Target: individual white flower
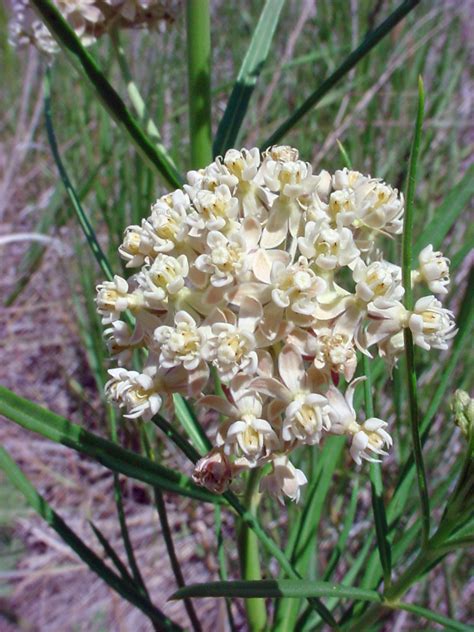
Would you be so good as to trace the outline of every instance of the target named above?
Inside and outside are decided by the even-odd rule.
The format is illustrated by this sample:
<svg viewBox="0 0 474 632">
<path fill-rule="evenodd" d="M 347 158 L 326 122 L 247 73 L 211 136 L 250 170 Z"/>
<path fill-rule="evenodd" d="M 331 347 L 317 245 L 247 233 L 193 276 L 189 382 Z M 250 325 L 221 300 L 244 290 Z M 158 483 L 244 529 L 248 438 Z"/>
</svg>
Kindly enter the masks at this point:
<svg viewBox="0 0 474 632">
<path fill-rule="evenodd" d="M 403 330 L 408 324 L 410 313 L 403 305 L 400 301 L 383 298 L 376 299 L 368 305 L 368 310 L 367 314 L 370 321 L 366 332 L 367 348 L 375 344 L 380 344 Z"/>
<path fill-rule="evenodd" d="M 189 271 L 189 264 L 186 255 L 181 255 L 176 258 L 171 256 L 160 253 L 149 267 L 143 269 L 137 279 L 139 284 L 143 291 L 145 300 L 150 307 L 164 308 L 169 298 L 175 295 L 184 287 L 185 279 L 188 275 Z"/>
<path fill-rule="evenodd" d="M 154 251 L 165 253 L 172 251 L 175 247 L 181 245 L 185 239 L 189 229 L 187 222 L 187 216 L 191 208 L 190 198 L 179 189 L 171 194 L 164 196 L 154 203 L 150 217 L 144 222 L 143 227 L 152 241 Z"/>
<path fill-rule="evenodd" d="M 257 176 L 259 169 L 261 160 L 258 148 L 253 148 L 249 150 L 245 149 L 240 150 L 230 149 L 225 154 L 223 161 L 228 170 L 237 180 L 237 184 L 234 193 L 235 197 L 239 200 L 239 205 L 244 217 L 252 217 L 262 222 L 268 217 L 268 209 L 274 196 L 265 187 L 261 186 L 260 180 Z"/>
<path fill-rule="evenodd" d="M 343 189 L 341 190 L 336 190 L 330 194 L 328 206 L 328 214 L 333 225 L 338 227 L 351 226 L 355 220 L 356 214 L 356 200 L 354 191 L 349 189 Z"/>
<path fill-rule="evenodd" d="M 408 325 L 413 335 L 414 343 L 426 350 L 433 348 L 444 350 L 448 348 L 448 342 L 457 332 L 453 318 L 453 313 L 442 306 L 441 302 L 433 296 L 426 296 L 417 301 L 411 314 L 408 320 Z"/>
<path fill-rule="evenodd" d="M 220 425 L 216 438 L 217 447 L 222 447 L 227 455 L 233 454 L 238 457 L 237 464 L 255 467 L 265 461 L 273 451 L 279 448 L 280 442 L 277 435 L 268 421 L 262 418 L 263 404 L 261 396 L 250 388 L 250 376 L 239 374 L 234 377 L 229 386 L 228 399 L 211 395 L 200 398 L 199 403 L 214 409 L 229 418 L 227 422 Z"/>
<path fill-rule="evenodd" d="M 347 266 L 359 256 L 360 252 L 354 243 L 352 231 L 350 229 L 342 227 L 334 229 L 329 228 L 325 223 L 310 221 L 305 226 L 305 230 L 304 237 L 298 237 L 298 246 L 301 254 L 314 262 L 319 267 L 325 270 L 332 270 L 338 267 Z"/>
<path fill-rule="evenodd" d="M 353 223 L 356 228 L 361 226 L 386 234 L 398 234 L 402 232 L 403 225 L 404 201 L 403 194 L 377 179 L 368 179 L 363 183 L 355 187 L 355 206 L 356 218 Z"/>
<path fill-rule="evenodd" d="M 319 443 L 323 431 L 327 431 L 330 427 L 329 407 L 326 398 L 318 392 L 321 388 L 320 373 L 313 369 L 305 370 L 303 359 L 300 354 L 294 346 L 287 345 L 281 351 L 278 357 L 279 379 L 271 377 L 259 377 L 251 382 L 252 388 L 269 396 L 278 399 L 286 405 L 282 428 L 282 440 L 290 442 L 296 440 L 308 445 L 313 445 Z"/>
<path fill-rule="evenodd" d="M 353 274 L 353 278 L 356 283 L 356 296 L 365 303 L 369 303 L 377 298 L 382 297 L 393 300 L 400 300 L 405 292 L 401 283 L 402 282 L 401 268 L 386 261 L 375 261 L 367 265 L 359 258 L 354 267 Z"/>
<path fill-rule="evenodd" d="M 226 165 L 219 158 L 203 169 L 196 170 L 192 170 L 187 173 L 187 178 L 188 184 L 185 184 L 183 188 L 188 194 L 193 203 L 199 191 L 204 190 L 215 192 L 220 185 L 226 185 L 232 192 L 238 183 L 238 178 L 230 172 Z"/>
<path fill-rule="evenodd" d="M 151 371 L 140 373 L 136 371 L 129 371 L 123 368 L 115 368 L 108 371 L 111 378 L 105 385 L 105 390 L 107 397 L 121 408 L 125 408 L 128 412 L 123 416 L 133 419 L 139 417 L 148 420 L 160 410 L 162 403 L 162 398 L 152 376 L 150 375 Z"/>
<path fill-rule="evenodd" d="M 385 429 L 387 423 L 377 418 L 370 418 L 359 424 L 356 420 L 356 415 L 353 405 L 354 388 L 366 377 L 362 377 L 352 381 L 347 387 L 345 396 L 332 384 L 325 393 L 331 409 L 331 433 L 347 435 L 353 437 L 350 452 L 355 462 L 360 465 L 362 459 L 374 462 L 379 461 L 372 454 L 383 456 L 387 454 L 385 448 L 389 448 L 392 444 L 392 439 Z"/>
<path fill-rule="evenodd" d="M 222 320 L 211 325 L 211 332 L 202 348 L 202 354 L 204 358 L 215 366 L 221 380 L 227 383 L 239 372 L 250 374 L 255 373 L 259 359 L 256 351 L 257 343 L 254 331 L 262 316 L 262 307 L 258 301 L 248 296 L 241 302 L 238 320 L 230 311 L 223 315 Z"/>
<path fill-rule="evenodd" d="M 129 268 L 142 266 L 148 256 L 152 255 L 154 243 L 152 238 L 142 226 L 132 225 L 125 230 L 124 239 L 118 250 L 121 257 L 127 262 L 126 267 Z"/>
<path fill-rule="evenodd" d="M 144 333 L 138 325 L 133 331 L 126 322 L 119 320 L 114 320 L 104 332 L 108 350 L 111 356 L 115 357 L 120 367 L 131 360 L 134 349 L 141 347 Z"/>
<path fill-rule="evenodd" d="M 235 227 L 239 206 L 237 198 L 233 197 L 228 185 L 218 185 L 214 192 L 203 190 L 198 191 L 193 199 L 193 203 L 196 210 L 192 212 L 188 215 L 186 220 L 190 227 L 189 231 L 189 235 L 193 237 L 201 237 L 205 231 L 218 231 Z"/>
<path fill-rule="evenodd" d="M 327 285 L 324 279 L 317 276 L 310 266 L 308 260 L 304 257 L 299 257 L 298 261 L 287 268 L 281 261 L 275 261 L 271 269 L 272 299 L 275 304 L 282 309 L 289 308 L 297 314 L 310 315 L 314 313 L 315 307 L 318 297 L 325 292 Z"/>
<path fill-rule="evenodd" d="M 133 309 L 139 306 L 140 302 L 139 295 L 129 293 L 129 286 L 127 281 L 116 274 L 113 281 L 107 281 L 97 286 L 97 294 L 96 301 L 98 313 L 103 316 L 102 323 L 107 324 L 119 319 L 121 314 L 129 308 Z"/>
<path fill-rule="evenodd" d="M 412 275 L 414 282 L 425 282 L 430 290 L 435 294 L 448 294 L 448 287 L 450 281 L 449 266 L 449 260 L 443 256 L 441 252 L 434 250 L 432 245 L 428 245 L 419 253 L 419 269 L 413 272 Z"/>
<path fill-rule="evenodd" d="M 217 231 L 211 231 L 207 237 L 207 252 L 197 257 L 194 265 L 199 270 L 210 275 L 210 283 L 216 287 L 222 287 L 230 285 L 247 270 L 251 263 L 251 259 L 248 253 L 256 248 L 261 230 L 255 219 L 249 217 L 242 223 L 240 232 L 230 234 L 228 237 Z"/>
<path fill-rule="evenodd" d="M 314 365 L 317 369 L 322 370 L 328 368 L 332 373 L 343 374 L 347 381 L 351 380 L 357 367 L 357 361 L 356 350 L 352 338 L 346 334 L 340 333 L 335 333 L 328 328 L 321 327 L 315 330 L 315 344 Z"/>
<path fill-rule="evenodd" d="M 223 449 L 215 448 L 207 455 L 197 461 L 192 477 L 195 483 L 202 486 L 215 493 L 221 494 L 225 492 L 229 485 L 232 479 L 233 471 L 232 465 L 228 457 L 224 454 Z"/>
<path fill-rule="evenodd" d="M 336 170 L 332 178 L 332 182 L 334 190 L 356 189 L 359 185 L 364 183 L 367 179 L 367 177 L 357 171 L 351 170 L 347 168 L 343 168 L 342 170 Z"/>
<path fill-rule="evenodd" d="M 196 321 L 186 312 L 180 311 L 174 317 L 175 327 L 161 326 L 154 330 L 154 338 L 160 346 L 160 363 L 162 367 L 167 369 L 182 364 L 184 368 L 190 371 L 195 370 L 201 361 L 201 347 L 205 335 L 202 328 L 198 328 Z"/>
<path fill-rule="evenodd" d="M 272 496 L 276 496 L 283 505 L 285 496 L 295 502 L 299 501 L 301 493 L 301 487 L 308 483 L 307 479 L 303 471 L 295 468 L 289 460 L 288 456 L 283 454 L 273 458 L 272 465 L 272 472 L 261 480 L 259 489 L 261 493 L 269 492 Z"/>
</svg>

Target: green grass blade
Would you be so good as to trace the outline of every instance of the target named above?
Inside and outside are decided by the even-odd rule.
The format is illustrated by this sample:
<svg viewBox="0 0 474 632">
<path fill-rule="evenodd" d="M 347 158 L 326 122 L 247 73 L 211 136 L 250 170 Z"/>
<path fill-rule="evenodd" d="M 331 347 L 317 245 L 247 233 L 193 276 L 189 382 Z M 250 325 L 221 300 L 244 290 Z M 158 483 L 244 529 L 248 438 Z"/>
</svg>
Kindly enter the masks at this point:
<svg viewBox="0 0 474 632">
<path fill-rule="evenodd" d="M 404 328 L 404 335 L 408 398 L 413 452 L 415 463 L 422 518 L 422 541 L 426 545 L 429 539 L 430 523 L 430 508 L 429 499 L 420 433 L 420 425 L 413 337 L 410 329 Z M 413 251 L 412 246 L 414 199 L 416 180 L 416 174 L 418 162 L 424 111 L 424 94 L 423 83 L 420 76 L 418 86 L 419 92 L 418 107 L 413 140 L 410 154 L 404 223 L 402 243 L 402 274 L 403 286 L 405 291 L 404 300 L 405 307 L 409 310 L 413 309 L 413 296 L 411 278 Z"/>
<path fill-rule="evenodd" d="M 377 546 L 379 553 L 380 562 L 382 566 L 385 586 L 389 586 L 391 582 L 392 562 L 391 546 L 388 537 L 388 529 L 385 505 L 383 495 L 384 490 L 383 486 L 381 468 L 380 463 L 370 463 L 371 494 L 376 536 Z M 366 378 L 364 385 L 366 417 L 369 418 L 374 417 L 374 410 L 372 392 L 371 370 L 369 358 L 364 354 L 363 357 L 363 371 Z"/>
<path fill-rule="evenodd" d="M 112 562 L 122 577 L 122 579 L 132 585 L 134 585 L 134 580 L 125 565 L 121 560 L 119 556 L 108 540 L 97 526 L 91 521 L 89 521 L 91 527 L 100 544 L 103 548 L 106 555 Z"/>
<path fill-rule="evenodd" d="M 201 456 L 205 454 L 210 450 L 212 446 L 197 418 L 191 405 L 185 398 L 178 394 L 173 394 L 173 399 L 176 417 L 185 430 L 191 440 L 192 444 L 196 447 Z"/>
<path fill-rule="evenodd" d="M 209 0 L 186 0 L 186 7 L 188 80 L 188 98 L 189 120 L 191 151 L 191 167 L 195 169 L 204 167 L 212 161 L 211 96 L 210 92 L 211 76 L 211 52 L 210 11 Z"/>
<path fill-rule="evenodd" d="M 193 584 L 179 590 L 170 597 L 170 599 L 181 599 L 185 597 L 210 597 L 273 598 L 282 597 L 299 598 L 330 597 L 345 598 L 380 603 L 382 599 L 381 595 L 375 591 L 356 588 L 320 581 L 288 580 L 235 581 L 225 582 L 210 582 L 203 584 Z"/>
<path fill-rule="evenodd" d="M 261 71 L 267 59 L 275 30 L 277 26 L 285 0 L 266 0 L 248 48 L 238 73 L 237 78 L 216 134 L 213 150 L 214 156 L 223 154 L 230 148 L 234 147 L 237 137 L 248 108 L 249 103 Z"/>
<path fill-rule="evenodd" d="M 156 172 L 160 173 L 169 184 L 174 187 L 180 187 L 183 181 L 182 176 L 178 173 L 166 154 L 160 151 L 150 140 L 141 129 L 126 107 L 123 101 L 102 72 L 94 58 L 83 46 L 72 28 L 64 19 L 59 11 L 50 0 L 32 0 L 32 4 L 69 58 L 82 70 L 85 76 L 94 88 L 102 104 L 107 110 L 121 130 L 125 132 L 138 151 Z"/>
<path fill-rule="evenodd" d="M 396 609 L 400 609 L 411 613 L 444 626 L 448 630 L 452 631 L 453 630 L 461 632 L 472 632 L 472 627 L 457 621 L 415 604 L 401 602 L 397 602 Z"/>
<path fill-rule="evenodd" d="M 33 508 L 58 534 L 64 541 L 88 566 L 96 574 L 115 591 L 146 614 L 156 625 L 157 629 L 176 632 L 183 629 L 170 620 L 157 608 L 132 588 L 119 576 L 114 573 L 67 525 L 57 513 L 51 508 L 47 502 L 36 490 L 7 452 L 0 446 L 0 465 L 9 479 L 25 497 L 28 502 Z"/>
<path fill-rule="evenodd" d="M 158 513 L 162 529 L 163 536 L 176 582 L 179 588 L 185 588 L 185 581 L 175 549 L 170 526 L 167 515 L 166 506 L 161 492 L 158 488 L 154 488 L 155 503 Z M 202 630 L 200 622 L 198 618 L 191 600 L 185 597 L 184 601 L 185 607 L 193 629 L 196 632 L 201 632 Z"/>
<path fill-rule="evenodd" d="M 261 148 L 265 149 L 281 140 L 289 130 L 293 128 L 330 90 L 378 44 L 386 35 L 392 31 L 395 27 L 421 0 L 404 0 L 399 6 L 378 28 L 368 34 L 361 43 L 343 62 L 304 102 L 297 110 L 280 125 L 274 133 L 261 144 Z"/>
<path fill-rule="evenodd" d="M 474 193 L 474 165 L 471 165 L 466 171 L 462 178 L 449 192 L 441 204 L 436 210 L 431 221 L 423 228 L 423 232 L 417 240 L 414 246 L 414 256 L 417 256 L 422 249 L 426 244 L 431 243 L 435 249 L 440 248 L 445 237 L 468 204 Z"/>
<path fill-rule="evenodd" d="M 112 442 L 87 431 L 80 426 L 69 421 L 15 394 L 0 385 L 0 413 L 26 429 L 92 457 L 106 467 L 114 471 L 163 489 L 203 501 L 215 503 L 223 503 L 222 497 L 211 493 L 201 487 L 194 485 L 189 477 L 153 462 L 133 452 L 124 449 Z"/>
<path fill-rule="evenodd" d="M 53 156 L 61 178 L 81 227 L 85 235 L 90 248 L 97 262 L 104 274 L 109 280 L 113 280 L 113 273 L 109 263 L 98 241 L 94 231 L 86 215 L 83 210 L 78 196 L 68 176 L 67 172 L 61 159 L 52 121 L 51 106 L 51 75 L 49 67 L 46 72 L 44 84 L 44 104 L 45 120 L 48 138 Z"/>
</svg>

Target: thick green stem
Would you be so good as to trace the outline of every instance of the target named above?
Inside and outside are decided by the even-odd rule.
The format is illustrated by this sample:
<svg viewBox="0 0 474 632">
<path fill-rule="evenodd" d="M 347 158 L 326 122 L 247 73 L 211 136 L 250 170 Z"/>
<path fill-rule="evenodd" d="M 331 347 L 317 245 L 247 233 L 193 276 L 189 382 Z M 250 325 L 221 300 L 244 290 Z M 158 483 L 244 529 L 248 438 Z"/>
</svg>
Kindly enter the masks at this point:
<svg viewBox="0 0 474 632">
<path fill-rule="evenodd" d="M 211 46 L 209 0 L 187 0 L 186 6 L 187 26 L 188 83 L 189 122 L 191 150 L 191 166 L 195 169 L 203 167 L 212 161 L 211 97 L 210 90 Z"/>
<path fill-rule="evenodd" d="M 262 578 L 260 565 L 258 539 L 255 533 L 246 522 L 242 522 L 239 531 L 239 553 L 242 579 L 247 580 L 258 580 Z M 245 599 L 245 604 L 249 629 L 252 632 L 263 632 L 266 627 L 266 613 L 265 600 L 261 598 Z M 260 495 L 258 490 L 259 474 L 258 468 L 250 471 L 244 501 L 248 511 L 255 515 L 260 501 Z"/>
</svg>

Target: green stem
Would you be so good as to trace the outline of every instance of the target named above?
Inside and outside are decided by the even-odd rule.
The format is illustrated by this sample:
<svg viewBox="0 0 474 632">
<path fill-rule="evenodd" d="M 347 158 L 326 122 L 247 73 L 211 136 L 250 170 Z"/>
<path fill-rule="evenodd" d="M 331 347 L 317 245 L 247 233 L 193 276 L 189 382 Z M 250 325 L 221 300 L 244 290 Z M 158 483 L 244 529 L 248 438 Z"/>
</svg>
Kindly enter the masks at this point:
<svg viewBox="0 0 474 632">
<path fill-rule="evenodd" d="M 51 32 L 60 44 L 69 59 L 82 70 L 85 76 L 95 89 L 100 100 L 120 129 L 124 131 L 144 158 L 156 172 L 160 173 L 169 184 L 176 187 L 181 186 L 182 178 L 173 165 L 169 163 L 168 157 L 160 152 L 143 132 L 134 119 L 118 94 L 111 85 L 92 56 L 82 45 L 74 31 L 51 0 L 32 0 L 32 4 Z"/>
<path fill-rule="evenodd" d="M 187 0 L 186 6 L 187 28 L 188 87 L 189 120 L 191 151 L 191 166 L 195 169 L 204 167 L 212 161 L 212 142 L 210 86 L 211 50 L 209 0 Z"/>
<path fill-rule="evenodd" d="M 411 330 L 407 327 L 404 331 L 405 350 L 407 369 L 406 373 L 407 377 L 408 399 L 414 458 L 416 470 L 422 517 L 422 545 L 426 546 L 429 538 L 430 526 L 430 508 L 428 491 L 422 451 L 422 446 L 419 425 L 419 411 L 417 397 L 417 383 L 415 365 L 413 339 Z M 419 93 L 417 116 L 409 163 L 403 236 L 402 243 L 402 276 L 404 291 L 404 303 L 407 310 L 413 310 L 413 296 L 411 278 L 413 251 L 412 246 L 414 200 L 417 166 L 420 148 L 424 109 L 424 94 L 423 83 L 420 76 L 418 85 Z"/>
<path fill-rule="evenodd" d="M 391 570 L 392 566 L 391 557 L 391 548 L 387 537 L 388 529 L 386 514 L 386 510 L 383 495 L 383 485 L 380 463 L 370 463 L 371 493 L 378 551 L 383 573 L 385 590 L 391 585 Z M 374 410 L 372 394 L 372 386 L 370 365 L 369 358 L 363 354 L 363 370 L 366 377 L 364 385 L 366 417 L 370 418 L 374 416 Z"/>
<path fill-rule="evenodd" d="M 242 579 L 247 580 L 257 580 L 262 579 L 260 565 L 258 539 L 254 531 L 250 529 L 248 523 L 242 522 L 239 531 L 239 553 Z M 263 632 L 266 627 L 266 613 L 265 600 L 261 598 L 251 598 L 245 600 L 245 604 L 249 629 L 252 632 Z M 249 473 L 244 500 L 244 504 L 253 515 L 256 515 L 260 497 L 258 489 L 259 477 L 260 473 L 258 469 L 252 469 Z"/>
<path fill-rule="evenodd" d="M 130 101 L 141 123 L 145 124 L 145 130 L 149 137 L 155 144 L 161 153 L 166 154 L 168 162 L 175 168 L 177 168 L 172 158 L 168 153 L 164 145 L 159 131 L 153 120 L 149 117 L 146 105 L 140 92 L 132 76 L 124 50 L 121 42 L 119 33 L 117 29 L 112 29 L 110 35 L 113 47 L 120 69 L 123 79 L 126 85 Z"/>
</svg>

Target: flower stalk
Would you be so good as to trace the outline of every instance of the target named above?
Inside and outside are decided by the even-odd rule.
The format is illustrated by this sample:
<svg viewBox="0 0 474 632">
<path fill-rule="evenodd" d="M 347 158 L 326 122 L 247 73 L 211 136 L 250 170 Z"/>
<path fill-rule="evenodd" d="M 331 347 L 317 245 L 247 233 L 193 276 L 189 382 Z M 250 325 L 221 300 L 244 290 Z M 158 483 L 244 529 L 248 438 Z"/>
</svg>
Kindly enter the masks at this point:
<svg viewBox="0 0 474 632">
<path fill-rule="evenodd" d="M 241 521 L 239 532 L 239 554 L 242 579 L 247 580 L 257 580 L 262 579 L 259 555 L 259 545 L 257 536 L 247 523 Z M 267 617 L 266 613 L 265 600 L 262 598 L 251 598 L 245 600 L 245 605 L 247 616 L 247 620 L 250 632 L 263 632 L 266 628 L 266 623 Z M 244 499 L 244 503 L 248 510 L 252 515 L 257 516 L 257 512 L 261 497 L 258 487 L 260 476 L 260 470 L 254 469 L 249 472 Z"/>
<path fill-rule="evenodd" d="M 210 19 L 209 0 L 187 0 L 186 7 L 187 29 L 188 86 L 189 120 L 191 151 L 191 164 L 194 169 L 203 167 L 212 160 L 211 98 L 210 94 L 211 58 Z"/>
</svg>

